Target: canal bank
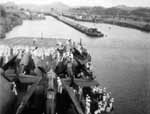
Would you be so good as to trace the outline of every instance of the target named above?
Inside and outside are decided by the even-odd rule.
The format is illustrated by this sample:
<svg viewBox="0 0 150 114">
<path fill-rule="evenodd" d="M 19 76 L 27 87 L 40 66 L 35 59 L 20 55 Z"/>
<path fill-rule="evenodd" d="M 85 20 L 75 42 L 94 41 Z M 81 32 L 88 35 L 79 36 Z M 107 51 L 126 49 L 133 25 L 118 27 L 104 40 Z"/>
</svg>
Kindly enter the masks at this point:
<svg viewBox="0 0 150 114">
<path fill-rule="evenodd" d="M 83 43 L 91 54 L 92 58 L 94 74 L 97 76 L 97 80 L 99 81 L 101 85 L 107 87 L 107 90 L 111 91 L 113 96 L 115 99 L 114 108 L 115 106 L 114 114 L 146 114 L 145 106 L 146 108 L 146 102 L 149 98 L 148 94 L 150 94 L 149 89 L 149 75 L 147 71 L 150 67 L 150 63 L 148 59 L 150 56 L 149 52 L 150 48 L 150 43 L 149 34 L 141 31 L 122 27 L 117 26 L 108 24 L 95 24 L 95 27 L 99 29 L 108 36 L 107 38 L 97 39 L 93 39 L 84 34 L 53 18 L 47 15 L 46 20 L 37 21 L 39 20 L 33 21 L 25 20 L 22 25 L 14 28 L 13 30 L 6 34 L 6 38 L 10 38 L 23 36 L 30 37 L 41 37 L 41 32 L 43 33 L 43 37 L 50 38 L 50 37 L 61 38 L 70 38 L 75 41 L 80 41 L 80 38 L 82 38 Z M 93 23 L 80 22 L 80 24 L 91 27 L 94 27 Z M 108 28 L 111 27 L 111 29 Z"/>
<path fill-rule="evenodd" d="M 4 5 L 0 5 L 0 39 L 5 38 L 7 32 L 11 31 L 13 28 L 17 26 L 22 24 L 23 22 L 23 20 L 40 20 L 45 19 L 44 15 L 33 12 L 27 10 L 26 12 L 26 10 L 22 10 L 16 7 L 8 7 Z"/>
<path fill-rule="evenodd" d="M 10 31 L 15 27 L 22 24 L 22 19 L 20 17 L 16 16 L 11 15 L 13 16 L 4 17 L 0 17 L 0 38 L 5 38 L 5 34 Z"/>
<path fill-rule="evenodd" d="M 77 30 L 87 35 L 87 36 L 99 38 L 97 37 L 102 37 L 105 35 L 96 29 L 98 28 L 90 28 L 82 25 L 69 20 L 66 18 L 57 14 L 58 13 L 47 13 L 47 15 L 49 15 L 55 18 L 64 23 Z"/>
<path fill-rule="evenodd" d="M 79 21 L 88 22 L 99 23 L 103 23 L 117 25 L 119 26 L 131 28 L 147 32 L 150 32 L 150 25 L 147 23 L 139 21 L 135 21 L 127 19 L 113 18 L 98 18 L 98 17 L 95 19 L 91 18 L 93 19 L 89 18 L 91 19 L 86 19 L 82 18 L 82 19 L 77 16 L 67 15 L 64 14 L 63 16 L 65 16 L 65 17 Z"/>
</svg>

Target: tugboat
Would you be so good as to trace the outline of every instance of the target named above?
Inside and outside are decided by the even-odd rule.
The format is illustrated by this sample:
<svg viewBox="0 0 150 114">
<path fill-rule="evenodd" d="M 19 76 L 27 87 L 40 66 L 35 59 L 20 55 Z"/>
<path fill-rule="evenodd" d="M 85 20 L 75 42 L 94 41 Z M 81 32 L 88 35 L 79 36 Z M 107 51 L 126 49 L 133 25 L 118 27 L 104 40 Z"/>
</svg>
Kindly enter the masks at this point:
<svg viewBox="0 0 150 114">
<path fill-rule="evenodd" d="M 103 37 L 105 35 L 103 34 L 99 31 L 98 32 L 97 28 L 88 28 L 88 30 L 86 32 L 87 35 L 95 37 Z"/>
<path fill-rule="evenodd" d="M 2 114 L 10 114 L 10 112 L 13 114 L 34 114 L 32 113 L 41 114 L 95 114 L 99 114 L 108 113 L 114 110 L 112 105 L 115 100 L 111 97 L 111 93 L 108 93 L 105 88 L 102 88 L 95 78 L 91 69 L 91 57 L 87 50 L 83 46 L 81 41 L 78 45 L 70 40 L 66 40 L 65 39 L 65 43 L 57 42 L 56 39 L 40 39 L 34 40 L 34 45 L 31 45 L 31 38 L 20 38 L 17 43 L 20 45 L 16 45 L 16 39 L 12 39 L 6 40 L 2 42 L 0 54 L 2 55 L 1 62 L 1 71 L 0 73 L 2 81 L 2 85 L 7 84 L 10 86 L 5 87 L 4 94 L 0 88 L 0 93 L 3 93 L 3 99 L 7 93 L 8 98 L 1 103 L 0 112 Z M 53 42 L 52 45 L 56 44 L 55 47 L 50 47 L 50 42 Z M 13 106 L 13 109 L 9 108 L 9 112 L 7 112 L 8 107 L 10 107 Z M 48 46 L 46 46 L 46 42 L 49 42 Z M 12 46 L 9 46 L 10 42 Z M 59 40 L 63 42 L 64 40 Z M 22 41 L 26 40 L 26 42 Z"/>
</svg>

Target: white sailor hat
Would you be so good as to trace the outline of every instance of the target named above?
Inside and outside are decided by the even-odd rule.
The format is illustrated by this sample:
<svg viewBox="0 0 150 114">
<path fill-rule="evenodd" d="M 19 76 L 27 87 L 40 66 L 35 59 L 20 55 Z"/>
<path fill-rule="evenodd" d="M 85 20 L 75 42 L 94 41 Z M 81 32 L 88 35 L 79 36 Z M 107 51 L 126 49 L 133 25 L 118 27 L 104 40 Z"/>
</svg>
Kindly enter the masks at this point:
<svg viewBox="0 0 150 114">
<path fill-rule="evenodd" d="M 61 42 L 57 41 L 56 45 L 62 46 L 61 45 L 63 44 Z"/>
<path fill-rule="evenodd" d="M 112 98 L 111 97 L 110 102 L 114 102 L 114 98 Z"/>
<path fill-rule="evenodd" d="M 35 38 L 32 40 L 35 42 L 38 40 Z"/>
<path fill-rule="evenodd" d="M 98 105 L 102 105 L 102 101 L 100 101 L 99 100 Z"/>
</svg>

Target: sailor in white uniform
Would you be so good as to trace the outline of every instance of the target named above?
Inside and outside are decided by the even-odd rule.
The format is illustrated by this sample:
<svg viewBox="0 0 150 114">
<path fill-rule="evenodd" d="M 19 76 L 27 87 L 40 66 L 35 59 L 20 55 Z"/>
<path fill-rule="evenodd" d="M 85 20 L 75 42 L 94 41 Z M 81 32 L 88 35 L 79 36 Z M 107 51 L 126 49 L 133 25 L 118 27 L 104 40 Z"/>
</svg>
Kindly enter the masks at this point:
<svg viewBox="0 0 150 114">
<path fill-rule="evenodd" d="M 98 109 L 93 113 L 96 114 L 101 114 L 102 112 L 101 107 L 102 109 L 102 102 L 100 100 L 98 103 Z"/>
<path fill-rule="evenodd" d="M 87 114 L 91 114 L 90 107 L 91 109 L 91 100 L 89 95 L 86 95 L 86 101 L 85 99 L 86 104 L 85 102 L 86 108 L 85 113 Z"/>
<path fill-rule="evenodd" d="M 62 83 L 60 77 L 57 77 L 57 79 L 58 91 L 60 93 L 62 93 Z"/>
</svg>

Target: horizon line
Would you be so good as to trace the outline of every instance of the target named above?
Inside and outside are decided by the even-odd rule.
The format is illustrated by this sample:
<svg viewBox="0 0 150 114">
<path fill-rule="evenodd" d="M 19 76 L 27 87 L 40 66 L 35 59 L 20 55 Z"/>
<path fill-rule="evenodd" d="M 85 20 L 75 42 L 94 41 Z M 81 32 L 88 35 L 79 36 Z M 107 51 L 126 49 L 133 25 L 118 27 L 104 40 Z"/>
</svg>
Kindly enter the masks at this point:
<svg viewBox="0 0 150 114">
<path fill-rule="evenodd" d="M 135 8 L 141 7 L 142 9 L 142 7 L 145 8 L 150 8 L 150 6 L 142 6 L 144 5 L 138 6 L 140 5 L 135 6 L 131 5 L 121 4 L 109 6 L 97 5 L 69 5 L 60 1 L 56 1 L 49 3 L 44 3 L 40 4 L 34 3 L 18 3 L 14 1 L 9 1 L 1 3 L 0 4 L 14 3 L 14 4 L 19 6 L 20 5 L 34 5 L 39 6 L 46 5 L 50 5 L 54 3 L 60 3 L 66 5 L 66 6 L 74 8 L 75 7 L 99 7 L 110 8 L 120 6 L 128 7 Z"/>
</svg>

